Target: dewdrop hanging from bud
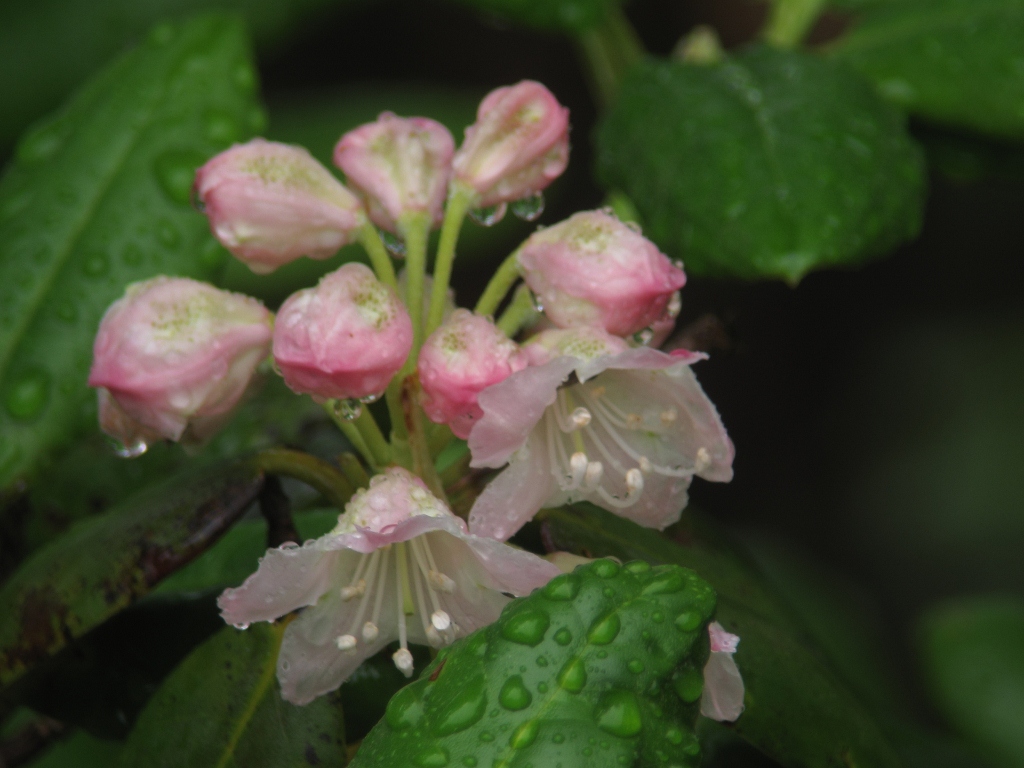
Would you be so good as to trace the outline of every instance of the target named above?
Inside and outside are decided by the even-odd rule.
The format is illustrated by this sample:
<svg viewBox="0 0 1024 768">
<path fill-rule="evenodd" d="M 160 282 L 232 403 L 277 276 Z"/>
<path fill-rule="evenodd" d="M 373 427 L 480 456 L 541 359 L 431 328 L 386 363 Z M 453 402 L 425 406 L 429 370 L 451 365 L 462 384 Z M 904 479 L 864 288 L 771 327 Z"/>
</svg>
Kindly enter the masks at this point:
<svg viewBox="0 0 1024 768">
<path fill-rule="evenodd" d="M 100 428 L 125 446 L 119 453 L 127 457 L 141 454 L 149 443 L 162 439 L 191 442 L 203 441 L 223 425 L 245 391 L 257 367 L 269 352 L 273 317 L 257 299 L 221 290 L 193 279 L 161 276 L 129 285 L 124 296 L 109 307 L 102 320 L 95 340 L 88 384 L 99 389 Z"/>
<path fill-rule="evenodd" d="M 435 225 L 441 221 L 455 143 L 447 128 L 433 120 L 421 117 L 403 118 L 384 111 L 374 123 L 365 124 L 345 134 L 334 148 L 334 163 L 345 173 L 348 183 L 365 198 L 370 218 L 375 224 L 391 233 L 401 233 L 403 219 L 412 214 L 422 214 Z"/>
<path fill-rule="evenodd" d="M 330 258 L 342 246 L 354 241 L 367 220 L 362 203 L 303 148 L 255 139 L 218 154 L 197 171 L 194 190 L 215 236 L 235 256 L 257 274 L 266 274 L 302 256 L 318 259 Z"/>
<path fill-rule="evenodd" d="M 275 363 L 288 386 L 295 392 L 311 394 L 316 399 L 360 400 L 379 396 L 404 363 L 412 346 L 412 324 L 407 311 L 394 291 L 380 282 L 369 268 L 359 263 L 350 263 L 323 277 L 317 287 L 302 290 L 289 297 L 279 310 L 274 332 L 273 351 Z"/>
<path fill-rule="evenodd" d="M 515 85 L 496 89 L 486 96 L 479 106 L 476 123 L 466 129 L 464 142 L 453 158 L 453 177 L 456 184 L 472 192 L 472 203 L 475 208 L 484 209 L 532 197 L 544 189 L 566 169 L 569 151 L 568 134 L 569 130 L 568 109 L 560 105 L 552 93 L 541 84 L 533 81 L 522 81 Z"/>
</svg>

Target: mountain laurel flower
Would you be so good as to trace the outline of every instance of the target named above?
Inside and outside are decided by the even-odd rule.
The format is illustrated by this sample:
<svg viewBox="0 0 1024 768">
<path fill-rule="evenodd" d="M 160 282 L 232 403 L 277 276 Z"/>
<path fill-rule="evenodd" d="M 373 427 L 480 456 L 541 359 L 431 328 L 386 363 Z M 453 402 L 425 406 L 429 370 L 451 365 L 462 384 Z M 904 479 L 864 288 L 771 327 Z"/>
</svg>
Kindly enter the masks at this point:
<svg viewBox="0 0 1024 768">
<path fill-rule="evenodd" d="M 99 412 L 101 428 L 124 445 L 128 455 L 145 451 L 146 445 L 159 439 L 201 441 L 218 429 L 245 392 L 257 366 L 269 355 L 274 316 L 256 299 L 222 290 L 192 279 L 161 276 L 129 285 L 124 296 L 113 303 L 103 316 L 95 339 L 89 385 L 99 389 Z"/>
<path fill-rule="evenodd" d="M 685 273 L 638 231 L 612 214 L 600 210 L 575 213 L 569 219 L 531 234 L 519 251 L 519 263 L 524 279 L 544 307 L 544 312 L 558 327 L 596 326 L 618 336 L 629 336 L 649 327 L 669 311 L 674 293 L 686 283 Z"/>
<path fill-rule="evenodd" d="M 287 385 L 295 392 L 312 394 L 317 400 L 373 398 L 380 395 L 406 360 L 412 345 L 412 323 L 407 311 L 394 290 L 380 282 L 369 268 L 359 263 L 349 263 L 323 277 L 316 287 L 298 291 L 287 299 L 279 310 L 273 338 L 274 360 Z"/>
<path fill-rule="evenodd" d="M 475 193 L 474 206 L 488 207 L 525 198 L 544 189 L 566 169 L 569 151 L 569 113 L 546 87 L 534 81 L 522 81 L 515 85 L 496 89 L 487 95 L 479 106 L 476 122 L 465 130 L 465 140 L 453 158 L 453 178 Z"/>
<path fill-rule="evenodd" d="M 465 523 L 429 492 L 421 480 L 402 468 L 391 467 L 351 499 L 333 532 L 300 547 L 291 543 L 267 551 L 257 570 L 239 588 L 226 590 L 218 601 L 224 620 L 243 629 L 254 621 L 271 621 L 300 607 L 308 607 L 286 628 L 276 668 L 284 699 L 300 705 L 338 687 L 366 659 L 397 639 L 400 647 L 391 658 L 407 678 L 414 672 L 408 642 L 441 646 L 496 620 L 509 598 L 504 593 L 523 596 L 560 573 L 557 567 L 531 553 L 467 533 Z"/>
<path fill-rule="evenodd" d="M 342 246 L 354 241 L 367 219 L 361 201 L 303 148 L 254 138 L 246 144 L 237 145 L 215 156 L 197 171 L 194 188 L 197 201 L 208 217 L 214 235 L 228 250 L 257 274 L 266 274 L 304 255 L 316 259 L 328 259 Z"/>
<path fill-rule="evenodd" d="M 701 714 L 717 721 L 731 722 L 736 720 L 744 710 L 744 683 L 733 656 L 737 649 L 740 640 L 738 636 L 728 632 L 717 622 L 712 622 L 708 627 L 710 639 L 711 652 L 704 669 L 704 688 L 701 700 Z"/>
<path fill-rule="evenodd" d="M 507 467 L 484 489 L 471 510 L 469 521 L 472 532 L 504 540 L 510 537 L 542 507 L 586 500 L 642 525 L 662 529 L 679 519 L 694 474 L 713 481 L 731 480 L 734 450 L 715 408 L 699 386 L 689 366 L 706 356 L 680 349 L 670 354 L 646 347 L 628 348 L 624 341 L 594 328 L 543 331 L 523 347 L 532 364 L 479 394 L 478 403 L 483 413 L 468 438 L 472 467 Z"/>
<path fill-rule="evenodd" d="M 448 424 L 456 436 L 466 439 L 475 423 L 483 413 L 476 402 L 479 393 L 527 366 L 527 360 L 517 345 L 489 320 L 464 309 L 457 309 L 425 342 L 418 358 L 418 373 L 424 396 L 422 405 L 425 413 L 433 422 Z"/>
<path fill-rule="evenodd" d="M 363 195 L 371 221 L 392 233 L 399 233 L 402 218 L 409 213 L 424 213 L 435 225 L 441 222 L 454 151 L 454 141 L 448 129 L 436 121 L 423 117 L 403 118 L 384 111 L 374 123 L 365 124 L 345 134 L 334 148 L 334 163 L 345 173 L 348 184 Z"/>
</svg>

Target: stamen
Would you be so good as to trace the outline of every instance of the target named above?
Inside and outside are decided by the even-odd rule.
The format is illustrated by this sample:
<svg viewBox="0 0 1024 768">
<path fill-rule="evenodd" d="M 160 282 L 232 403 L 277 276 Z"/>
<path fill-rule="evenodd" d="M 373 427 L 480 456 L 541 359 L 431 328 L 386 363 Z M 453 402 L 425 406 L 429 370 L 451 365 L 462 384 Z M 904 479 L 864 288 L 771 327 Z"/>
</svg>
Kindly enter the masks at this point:
<svg viewBox="0 0 1024 768">
<path fill-rule="evenodd" d="M 634 413 L 627 414 L 626 420 L 627 428 L 634 429 L 639 429 L 643 424 L 643 418 L 641 415 Z"/>
<path fill-rule="evenodd" d="M 415 539 L 409 542 L 415 557 L 417 567 L 414 567 L 412 571 L 416 595 L 416 602 L 422 628 L 427 638 L 431 645 L 435 645 L 431 633 L 432 628 L 427 619 L 427 612 L 426 602 L 424 598 L 423 575 L 422 559 Z"/>
<path fill-rule="evenodd" d="M 700 447 L 697 452 L 695 458 L 694 473 L 698 474 L 709 468 L 712 462 L 710 454 L 705 447 Z"/>
<path fill-rule="evenodd" d="M 572 456 L 569 463 L 570 464 L 572 480 L 571 485 L 571 489 L 577 489 L 585 478 L 589 465 L 589 461 L 587 455 L 582 452 L 575 452 Z"/>
<path fill-rule="evenodd" d="M 361 634 L 365 642 L 369 643 L 375 640 L 379 634 L 379 629 L 377 625 L 371 621 L 367 621 L 363 626 Z"/>
<path fill-rule="evenodd" d="M 397 621 L 399 633 L 400 650 L 393 656 L 396 666 L 405 673 L 402 665 L 399 661 L 399 655 L 404 649 L 407 654 L 407 638 L 406 613 L 404 609 L 405 595 L 403 580 L 403 565 L 407 566 L 404 555 L 404 543 L 399 543 L 399 550 L 396 554 L 396 587 Z M 411 675 L 411 653 L 409 659 L 410 672 L 406 676 Z"/>
<path fill-rule="evenodd" d="M 440 632 L 444 632 L 450 628 L 452 624 L 451 618 L 448 613 L 442 610 L 436 610 L 431 615 L 431 624 Z"/>
<path fill-rule="evenodd" d="M 592 491 L 598 487 L 603 477 L 603 464 L 598 461 L 588 462 L 584 479 L 585 488 Z"/>
<path fill-rule="evenodd" d="M 430 570 L 427 575 L 428 577 L 428 584 L 435 589 L 448 594 L 454 593 L 455 589 L 455 582 L 445 574 L 435 570 Z"/>
<path fill-rule="evenodd" d="M 570 416 L 570 422 L 575 430 L 577 429 L 585 427 L 590 424 L 592 416 L 589 410 L 583 407 L 576 407 Z"/>
<path fill-rule="evenodd" d="M 642 473 L 646 475 L 651 474 L 654 470 L 654 466 L 646 456 L 640 456 L 639 462 L 639 467 Z"/>
<path fill-rule="evenodd" d="M 339 650 L 346 651 L 354 649 L 357 644 L 357 638 L 350 634 L 345 634 L 340 636 L 336 639 L 336 643 Z"/>
<path fill-rule="evenodd" d="M 388 560 L 390 556 L 390 547 L 384 550 L 379 569 L 380 577 L 372 615 L 372 623 L 379 626 L 379 622 L 386 585 Z M 357 620 L 361 619 L 361 615 L 358 615 Z"/>
<path fill-rule="evenodd" d="M 367 585 L 365 579 L 360 579 L 352 585 L 341 588 L 341 596 L 342 600 L 347 602 L 357 596 L 361 596 L 365 593 Z"/>
<path fill-rule="evenodd" d="M 678 413 L 675 407 L 671 407 L 661 412 L 660 419 L 664 425 L 668 426 L 676 421 Z"/>
<path fill-rule="evenodd" d="M 642 491 L 644 487 L 644 482 L 643 475 L 640 469 L 633 468 L 628 471 L 625 476 L 628 496 L 638 496 Z"/>
<path fill-rule="evenodd" d="M 411 653 L 404 645 L 400 649 L 393 654 L 392 659 L 397 669 L 403 673 L 405 677 L 410 678 L 413 672 L 413 658 Z"/>
<path fill-rule="evenodd" d="M 356 629 L 362 620 L 369 603 L 370 595 L 367 591 L 366 586 L 366 580 L 360 579 L 364 586 L 361 594 L 362 598 L 358 607 L 349 631 L 349 635 L 354 635 Z M 380 573 L 377 568 L 378 564 L 381 560 L 380 550 L 376 550 L 370 555 L 363 558 L 367 562 L 365 572 L 370 584 L 377 588 L 376 576 Z M 345 591 L 343 588 L 342 593 L 342 599 L 349 599 L 345 597 Z M 363 568 L 363 563 L 361 563 L 357 572 Z"/>
</svg>

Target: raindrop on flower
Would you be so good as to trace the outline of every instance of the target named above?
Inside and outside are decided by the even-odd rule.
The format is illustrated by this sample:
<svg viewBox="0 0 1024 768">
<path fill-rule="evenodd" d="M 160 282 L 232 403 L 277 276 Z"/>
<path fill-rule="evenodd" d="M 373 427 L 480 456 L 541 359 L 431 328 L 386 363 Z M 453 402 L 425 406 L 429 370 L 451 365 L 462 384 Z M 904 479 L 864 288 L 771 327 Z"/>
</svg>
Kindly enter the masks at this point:
<svg viewBox="0 0 1024 768">
<path fill-rule="evenodd" d="M 346 399 L 333 401 L 332 410 L 336 416 L 347 421 L 352 421 L 358 418 L 362 412 L 362 405 L 358 400 Z"/>
<path fill-rule="evenodd" d="M 380 399 L 381 395 L 379 394 L 371 394 L 366 396 L 359 398 L 359 402 L 363 404 L 370 404 L 375 402 Z"/>
<path fill-rule="evenodd" d="M 385 230 L 381 232 L 382 241 L 389 252 L 394 256 L 400 258 L 404 257 L 406 253 L 406 245 L 402 240 L 392 233 Z"/>
<path fill-rule="evenodd" d="M 535 310 L 540 313 L 543 313 L 544 309 L 544 305 L 542 300 L 540 296 L 533 294 L 532 299 L 532 303 Z"/>
<path fill-rule="evenodd" d="M 646 346 L 653 339 L 654 335 L 653 329 L 646 328 L 633 335 L 632 339 L 637 344 Z"/>
<path fill-rule="evenodd" d="M 140 457 L 147 452 L 149 446 L 143 439 L 139 439 L 134 442 L 126 445 L 117 441 L 111 441 L 116 455 L 120 458 L 125 459 L 132 459 Z"/>
<path fill-rule="evenodd" d="M 206 214 L 206 205 L 199 194 L 197 190 L 193 189 L 190 192 L 190 200 L 192 207 L 200 213 Z"/>
<path fill-rule="evenodd" d="M 642 234 L 642 228 L 640 224 L 634 221 L 626 221 L 625 224 L 629 229 L 638 234 Z"/>
<path fill-rule="evenodd" d="M 511 204 L 511 211 L 516 217 L 528 222 L 532 222 L 538 219 L 543 213 L 545 206 L 545 200 L 542 192 L 536 192 Z"/>
<path fill-rule="evenodd" d="M 489 227 L 499 222 L 503 219 L 508 206 L 504 203 L 500 203 L 494 206 L 472 209 L 469 214 L 474 221 L 482 226 Z"/>
</svg>

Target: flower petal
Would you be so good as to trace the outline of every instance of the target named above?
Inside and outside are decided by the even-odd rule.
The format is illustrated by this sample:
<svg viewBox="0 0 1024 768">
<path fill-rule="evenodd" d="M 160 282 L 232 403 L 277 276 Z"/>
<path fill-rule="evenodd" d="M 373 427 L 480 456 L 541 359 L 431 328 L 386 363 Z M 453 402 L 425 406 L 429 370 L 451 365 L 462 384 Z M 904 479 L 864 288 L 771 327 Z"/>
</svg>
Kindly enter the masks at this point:
<svg viewBox="0 0 1024 768">
<path fill-rule="evenodd" d="M 473 505 L 469 517 L 470 531 L 478 536 L 504 541 L 516 533 L 559 490 L 551 474 L 547 453 L 542 440 L 534 438 L 512 460 L 509 465 L 488 484 Z M 481 427 L 479 423 L 471 436 Z"/>
<path fill-rule="evenodd" d="M 705 685 L 701 701 L 701 714 L 717 721 L 730 722 L 735 721 L 744 710 L 744 683 L 731 653 L 725 652 L 712 652 L 704 670 Z"/>
</svg>

